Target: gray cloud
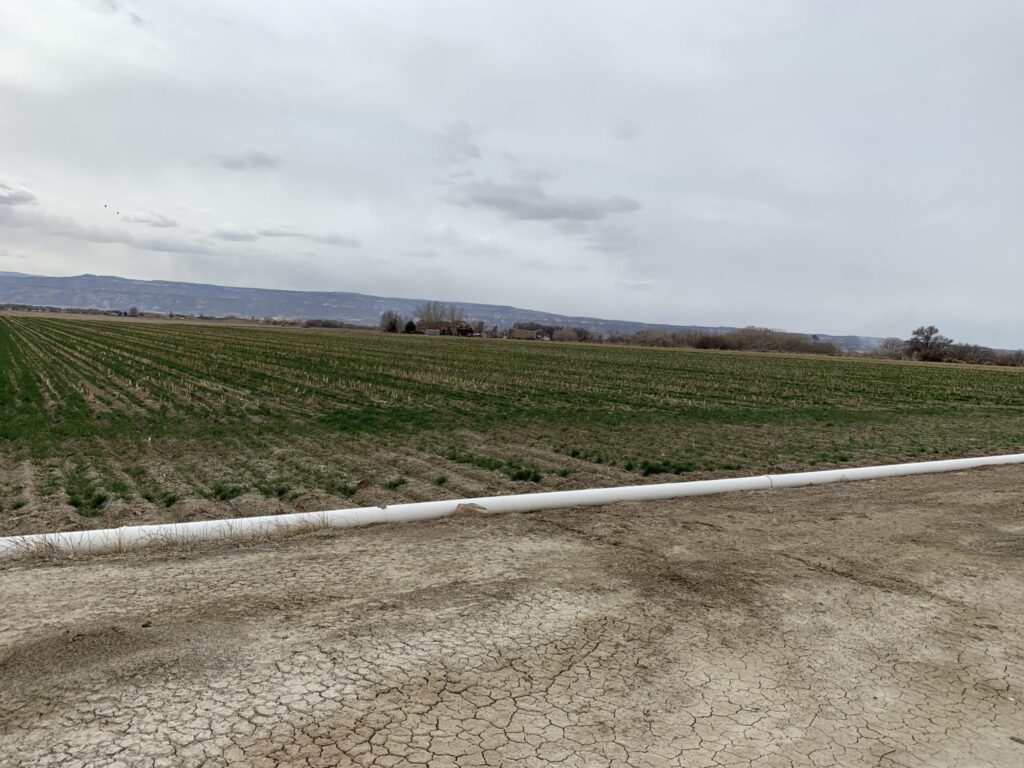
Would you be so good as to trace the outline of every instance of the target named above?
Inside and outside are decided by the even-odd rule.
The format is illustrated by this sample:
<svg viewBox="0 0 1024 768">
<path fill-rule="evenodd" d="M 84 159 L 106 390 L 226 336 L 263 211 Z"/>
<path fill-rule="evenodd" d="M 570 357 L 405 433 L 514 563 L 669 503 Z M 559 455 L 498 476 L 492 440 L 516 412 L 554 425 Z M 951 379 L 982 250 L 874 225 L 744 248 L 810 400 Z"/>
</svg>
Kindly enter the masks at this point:
<svg viewBox="0 0 1024 768">
<path fill-rule="evenodd" d="M 624 288 L 631 290 L 637 290 L 648 291 L 654 288 L 656 284 L 654 280 L 646 279 L 629 279 L 619 281 L 618 284 Z"/>
<path fill-rule="evenodd" d="M 0 181 L 0 205 L 13 206 L 35 203 L 37 200 L 36 196 L 30 191 L 13 183 Z"/>
<path fill-rule="evenodd" d="M 130 9 L 127 4 L 118 0 L 82 0 L 85 6 L 101 12 L 113 14 L 123 15 L 136 26 L 144 26 L 144 20 L 140 15 Z"/>
<path fill-rule="evenodd" d="M 295 227 L 287 225 L 278 225 L 259 228 L 254 234 L 264 237 L 301 238 L 307 238 L 307 234 Z"/>
<path fill-rule="evenodd" d="M 597 225 L 588 227 L 580 233 L 587 247 L 593 250 L 608 253 L 619 253 L 637 250 L 637 239 L 632 229 L 608 222 L 602 222 Z"/>
<path fill-rule="evenodd" d="M 281 225 L 256 228 L 248 228 L 225 225 L 214 229 L 211 235 L 218 240 L 234 242 L 253 242 L 263 238 L 286 238 L 304 240 L 321 244 L 353 248 L 361 246 L 361 242 L 357 239 L 330 232 L 322 233 L 305 231 L 298 228 L 286 225 Z"/>
<path fill-rule="evenodd" d="M 320 234 L 308 234 L 304 235 L 305 239 L 322 244 L 353 248 L 361 247 L 362 244 L 360 240 L 334 233 L 324 233 Z"/>
<path fill-rule="evenodd" d="M 260 235 L 257 231 L 253 230 L 228 226 L 224 226 L 214 229 L 211 235 L 218 240 L 233 242 L 253 242 L 259 239 Z"/>
<path fill-rule="evenodd" d="M 612 136 L 616 139 L 623 141 L 631 141 L 640 137 L 641 131 L 639 127 L 632 123 L 628 122 L 624 122 L 615 126 L 612 130 Z"/>
<path fill-rule="evenodd" d="M 481 158 L 481 152 L 476 140 L 477 130 L 466 119 L 449 123 L 440 133 L 439 141 L 440 145 L 439 159 L 446 163 L 454 163 Z"/>
<path fill-rule="evenodd" d="M 174 228 L 179 226 L 178 222 L 160 213 L 153 211 L 142 211 L 133 213 L 129 212 L 121 216 L 122 220 L 131 223 L 142 224 L 156 228 Z"/>
<path fill-rule="evenodd" d="M 243 265 L 258 284 L 515 304 L 579 315 L 607 315 L 661 322 L 772 326 L 807 331 L 905 335 L 916 325 L 934 323 L 955 338 L 1008 347 L 1024 345 L 1024 310 L 1017 294 L 1024 281 L 1024 233 L 1017 208 L 1024 197 L 1024 110 L 1016 74 L 1024 70 L 1024 3 L 1001 0 L 842 3 L 717 0 L 653 4 L 637 15 L 621 4 L 522 0 L 464 3 L 409 20 L 381 4 L 317 3 L 294 15 L 278 3 L 249 3 L 241 14 L 207 3 L 35 0 L 5 3 L 1 28 L 3 174 L 23 180 L 44 202 L 10 184 L 0 192 L 0 246 L 32 256 L 32 268 L 231 283 Z M 124 220 L 150 208 L 180 223 L 176 228 Z M 97 209 L 96 201 L 118 200 L 119 219 Z M 134 9 L 145 9 L 144 31 L 126 22 Z M 88 31 L 69 38 L 63 27 Z"/>
<path fill-rule="evenodd" d="M 259 151 L 254 150 L 242 154 L 221 156 L 215 157 L 215 163 L 223 168 L 234 171 L 254 170 L 276 168 L 281 165 L 281 158 Z"/>
<path fill-rule="evenodd" d="M 482 179 L 463 182 L 453 189 L 453 198 L 459 205 L 489 208 L 519 220 L 592 222 L 601 220 L 613 214 L 637 211 L 642 207 L 639 202 L 627 196 L 615 195 L 604 198 L 576 195 L 550 195 L 540 183 L 528 181 L 502 182 Z"/>
<path fill-rule="evenodd" d="M 121 244 L 149 251 L 168 253 L 184 253 L 204 255 L 212 255 L 218 252 L 200 240 L 184 237 L 140 237 L 116 228 L 82 224 L 71 217 L 54 215 L 48 213 L 0 207 L 0 227 L 30 230 L 39 234 L 98 244 Z"/>
<path fill-rule="evenodd" d="M 29 259 L 29 255 L 22 253 L 14 252 L 5 248 L 0 247 L 0 260 L 25 260 Z"/>
</svg>

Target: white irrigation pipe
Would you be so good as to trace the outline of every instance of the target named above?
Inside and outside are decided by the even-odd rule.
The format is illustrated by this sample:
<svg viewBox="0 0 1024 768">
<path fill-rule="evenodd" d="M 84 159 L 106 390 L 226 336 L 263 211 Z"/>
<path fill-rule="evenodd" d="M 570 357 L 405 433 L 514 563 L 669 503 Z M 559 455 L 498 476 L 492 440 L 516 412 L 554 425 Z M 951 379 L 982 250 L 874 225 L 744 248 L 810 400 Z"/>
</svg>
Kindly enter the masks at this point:
<svg viewBox="0 0 1024 768">
<path fill-rule="evenodd" d="M 47 552 L 90 554 L 120 552 L 153 544 L 186 543 L 215 540 L 256 538 L 287 532 L 333 527 L 342 528 L 361 526 L 377 523 L 428 520 L 452 515 L 461 508 L 487 513 L 526 512 L 573 507 L 603 505 L 628 501 L 651 501 L 731 492 L 764 490 L 962 470 L 986 466 L 1024 463 L 1024 454 L 1005 455 L 737 478 L 524 494 L 399 504 L 382 507 L 372 507 L 170 524 L 130 526 L 121 528 L 16 536 L 0 538 L 0 559 L 24 553 Z"/>
</svg>

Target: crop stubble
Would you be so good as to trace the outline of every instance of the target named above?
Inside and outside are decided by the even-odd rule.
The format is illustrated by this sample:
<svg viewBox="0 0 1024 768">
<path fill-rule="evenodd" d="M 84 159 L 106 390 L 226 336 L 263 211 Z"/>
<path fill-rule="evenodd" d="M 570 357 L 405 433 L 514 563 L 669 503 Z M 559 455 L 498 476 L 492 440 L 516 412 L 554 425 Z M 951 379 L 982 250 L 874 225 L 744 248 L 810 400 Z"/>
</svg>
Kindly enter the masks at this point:
<svg viewBox="0 0 1024 768">
<path fill-rule="evenodd" d="M 1024 373 L 1011 369 L 893 363 L 881 361 L 450 338 L 159 322 L 117 322 L 0 314 L 0 533 L 12 533 L 289 511 L 496 493 L 689 479 L 1019 450 L 1024 429 Z"/>
</svg>

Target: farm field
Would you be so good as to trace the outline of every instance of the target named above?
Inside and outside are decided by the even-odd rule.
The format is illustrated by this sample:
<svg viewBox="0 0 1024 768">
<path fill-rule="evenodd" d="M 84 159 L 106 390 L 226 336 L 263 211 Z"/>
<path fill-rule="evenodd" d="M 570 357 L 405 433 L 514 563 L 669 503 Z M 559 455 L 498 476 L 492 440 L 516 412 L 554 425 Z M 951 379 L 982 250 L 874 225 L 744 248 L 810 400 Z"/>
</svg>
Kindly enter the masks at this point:
<svg viewBox="0 0 1024 768">
<path fill-rule="evenodd" d="M 41 317 L 0 314 L 0 534 L 306 510 L 485 494 L 652 482 L 1015 451 L 1024 443 L 1024 372 L 1012 369 L 910 364 L 882 361 L 393 335 L 357 332 Z"/>
</svg>

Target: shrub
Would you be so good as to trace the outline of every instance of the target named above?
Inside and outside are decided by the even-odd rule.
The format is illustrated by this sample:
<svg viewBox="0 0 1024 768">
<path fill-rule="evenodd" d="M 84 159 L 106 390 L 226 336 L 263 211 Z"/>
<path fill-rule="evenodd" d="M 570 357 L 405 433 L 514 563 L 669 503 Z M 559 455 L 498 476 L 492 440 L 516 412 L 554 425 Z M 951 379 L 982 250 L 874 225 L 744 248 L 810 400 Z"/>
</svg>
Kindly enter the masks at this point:
<svg viewBox="0 0 1024 768">
<path fill-rule="evenodd" d="M 643 476 L 649 476 L 653 474 L 681 474 L 693 471 L 698 467 L 692 462 L 658 461 L 656 462 L 645 460 L 640 463 L 640 468 Z"/>
<path fill-rule="evenodd" d="M 91 517 L 102 515 L 102 508 L 108 500 L 108 495 L 97 489 L 89 479 L 83 475 L 75 473 L 67 480 L 65 489 L 68 497 L 68 503 L 78 511 L 82 516 Z"/>
<path fill-rule="evenodd" d="M 541 473 L 537 470 L 532 468 L 519 466 L 510 466 L 506 469 L 506 473 L 511 480 L 516 481 L 522 481 L 539 482 L 542 478 Z"/>
<path fill-rule="evenodd" d="M 220 501 L 228 501 L 242 495 L 247 489 L 243 486 L 234 484 L 230 484 L 222 482 L 217 482 L 211 488 L 214 498 Z"/>
</svg>

